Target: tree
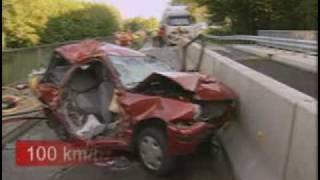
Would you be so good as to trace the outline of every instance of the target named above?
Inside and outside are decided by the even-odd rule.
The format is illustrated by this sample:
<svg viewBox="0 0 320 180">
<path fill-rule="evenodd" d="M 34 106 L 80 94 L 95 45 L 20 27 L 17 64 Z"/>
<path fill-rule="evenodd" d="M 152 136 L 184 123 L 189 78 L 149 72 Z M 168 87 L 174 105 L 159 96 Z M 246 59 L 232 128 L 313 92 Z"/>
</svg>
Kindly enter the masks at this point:
<svg viewBox="0 0 320 180">
<path fill-rule="evenodd" d="M 156 30 L 159 26 L 159 22 L 158 21 L 155 17 L 150 17 L 152 18 L 147 19 L 140 17 L 137 17 L 129 19 L 124 22 L 124 30 L 127 31 L 135 32 L 141 30 L 143 30 L 149 32 Z"/>
<path fill-rule="evenodd" d="M 72 11 L 68 13 L 55 17 L 49 19 L 46 27 L 40 34 L 42 44 L 43 43 L 64 42 L 62 41 L 76 40 L 95 37 L 108 36 L 119 29 L 120 25 L 120 14 L 109 8 L 104 5 L 98 4 L 86 4 L 84 8 L 76 11 Z"/>
<path fill-rule="evenodd" d="M 137 18 L 132 18 L 125 21 L 124 24 L 124 30 L 127 31 L 135 32 L 139 30 L 144 29 L 145 21 L 146 20 L 140 17 L 135 17 Z"/>
<path fill-rule="evenodd" d="M 147 32 L 151 32 L 157 30 L 159 27 L 159 20 L 158 22 L 157 18 L 153 17 L 150 18 L 145 20 L 144 24 L 144 28 L 145 28 Z"/>
<path fill-rule="evenodd" d="M 90 35 L 86 33 L 81 29 L 88 29 L 88 27 L 97 27 L 100 20 L 101 21 L 109 24 L 105 25 L 110 27 L 103 34 L 100 28 L 99 31 L 99 35 L 108 35 L 110 29 L 112 30 L 116 30 L 119 23 L 119 13 L 114 9 L 108 6 L 91 4 L 76 0 L 19 0 L 4 0 L 2 6 L 3 12 L 2 17 L 3 23 L 3 27 L 2 31 L 6 34 L 6 38 L 7 46 L 12 48 L 21 47 L 26 47 L 35 45 L 46 42 L 54 42 L 66 39 L 71 39 L 81 37 L 87 37 Z M 53 19 L 57 19 L 60 17 L 65 17 L 63 22 L 56 23 L 60 28 L 64 28 L 65 32 L 61 33 L 63 30 L 52 26 Z M 75 16 L 75 12 L 82 12 L 76 19 Z M 69 20 L 65 15 L 74 15 Z M 84 14 L 87 9 L 87 13 L 92 13 L 95 15 Z M 83 26 L 79 28 L 78 23 L 79 23 Z M 48 30 L 48 27 L 53 28 L 52 30 Z M 91 37 L 98 34 L 94 33 Z M 96 7 L 96 11 L 92 10 Z M 50 32 L 50 34 L 46 34 L 46 32 Z M 80 37 L 79 34 L 83 34 Z M 80 29 L 73 29 L 78 28 Z"/>
<path fill-rule="evenodd" d="M 174 0 L 174 2 L 195 3 L 199 6 L 204 6 L 207 8 L 210 15 L 209 21 L 212 23 L 219 23 L 224 22 L 226 18 L 231 19 L 232 31 L 235 33 L 254 34 L 259 29 L 278 29 L 301 30 L 312 30 L 317 29 L 318 0 Z M 296 22 L 298 23 L 291 23 Z"/>
</svg>

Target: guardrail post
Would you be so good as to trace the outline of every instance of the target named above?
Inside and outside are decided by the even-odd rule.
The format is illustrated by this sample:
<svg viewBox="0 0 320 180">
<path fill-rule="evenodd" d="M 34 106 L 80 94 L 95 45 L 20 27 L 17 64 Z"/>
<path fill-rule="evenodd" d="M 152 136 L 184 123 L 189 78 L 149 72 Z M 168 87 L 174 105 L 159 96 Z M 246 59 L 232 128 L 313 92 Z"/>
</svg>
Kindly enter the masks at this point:
<svg viewBox="0 0 320 180">
<path fill-rule="evenodd" d="M 202 37 L 202 34 L 199 34 L 199 35 L 195 37 L 195 38 L 191 40 L 186 44 L 182 47 L 183 52 L 182 63 L 182 67 L 181 71 L 183 72 L 186 71 L 186 60 L 187 48 L 194 42 Z"/>
<path fill-rule="evenodd" d="M 204 38 L 204 36 L 200 36 L 201 44 L 201 49 L 198 62 L 196 67 L 196 71 L 200 71 L 200 68 L 202 63 L 203 57 L 205 50 L 206 46 L 206 42 Z"/>
</svg>

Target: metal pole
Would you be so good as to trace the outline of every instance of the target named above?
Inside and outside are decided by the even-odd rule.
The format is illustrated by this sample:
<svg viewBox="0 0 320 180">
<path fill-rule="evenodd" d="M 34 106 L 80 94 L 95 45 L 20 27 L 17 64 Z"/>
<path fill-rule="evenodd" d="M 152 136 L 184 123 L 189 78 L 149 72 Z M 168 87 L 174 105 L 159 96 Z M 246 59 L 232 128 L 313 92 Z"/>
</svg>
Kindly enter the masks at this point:
<svg viewBox="0 0 320 180">
<path fill-rule="evenodd" d="M 202 63 L 204 52 L 205 52 L 206 42 L 204 38 L 204 36 L 201 36 L 200 40 L 201 38 L 201 50 L 198 62 L 196 69 L 196 71 L 198 71 L 199 73 L 200 69 Z"/>
</svg>

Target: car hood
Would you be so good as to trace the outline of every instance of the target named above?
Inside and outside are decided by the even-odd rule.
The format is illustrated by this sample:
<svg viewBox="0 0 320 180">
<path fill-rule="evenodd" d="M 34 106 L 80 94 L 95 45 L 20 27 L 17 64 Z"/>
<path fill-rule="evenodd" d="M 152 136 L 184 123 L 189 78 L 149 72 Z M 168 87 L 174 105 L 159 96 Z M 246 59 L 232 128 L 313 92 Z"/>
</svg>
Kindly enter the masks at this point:
<svg viewBox="0 0 320 180">
<path fill-rule="evenodd" d="M 235 93 L 229 88 L 221 82 L 211 76 L 204 75 L 199 73 L 181 72 L 154 72 L 143 81 L 137 85 L 136 89 L 142 89 L 147 86 L 150 82 L 157 81 L 160 79 L 166 79 L 178 85 L 183 89 L 194 94 L 194 98 L 198 100 L 221 100 L 236 99 L 237 97 Z"/>
</svg>

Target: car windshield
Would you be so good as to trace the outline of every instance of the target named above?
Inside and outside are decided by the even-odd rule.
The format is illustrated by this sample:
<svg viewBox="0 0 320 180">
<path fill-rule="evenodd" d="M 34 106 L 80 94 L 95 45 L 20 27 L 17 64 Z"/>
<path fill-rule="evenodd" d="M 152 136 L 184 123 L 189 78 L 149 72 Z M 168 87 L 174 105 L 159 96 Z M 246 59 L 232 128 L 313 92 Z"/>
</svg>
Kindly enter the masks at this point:
<svg viewBox="0 0 320 180">
<path fill-rule="evenodd" d="M 189 16 L 178 16 L 176 17 L 169 17 L 168 22 L 169 25 L 172 26 L 187 26 L 191 24 L 191 17 Z"/>
<path fill-rule="evenodd" d="M 115 56 L 111 56 L 109 57 L 113 65 L 120 75 L 120 79 L 123 84 L 128 88 L 132 88 L 133 87 L 142 81 L 154 72 L 170 72 L 174 71 L 172 68 L 156 59 L 151 57 L 146 56 L 144 57 L 129 57 Z"/>
</svg>

